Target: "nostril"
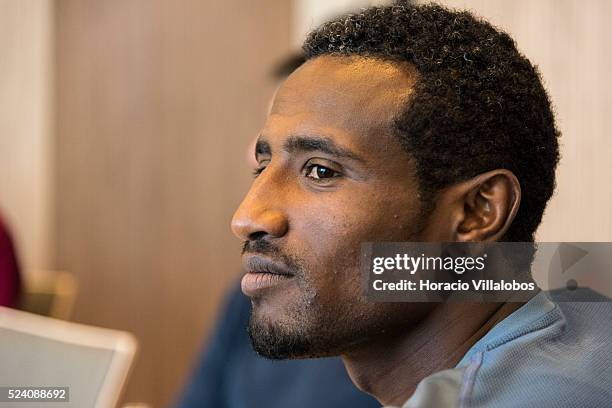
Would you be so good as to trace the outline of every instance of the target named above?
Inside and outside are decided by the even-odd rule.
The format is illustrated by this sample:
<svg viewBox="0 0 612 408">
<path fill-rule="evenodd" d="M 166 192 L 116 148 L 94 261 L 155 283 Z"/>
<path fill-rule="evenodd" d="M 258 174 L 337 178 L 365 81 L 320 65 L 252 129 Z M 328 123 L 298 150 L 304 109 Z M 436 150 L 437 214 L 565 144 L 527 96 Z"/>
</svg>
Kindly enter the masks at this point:
<svg viewBox="0 0 612 408">
<path fill-rule="evenodd" d="M 248 239 L 251 241 L 257 241 L 266 236 L 268 234 L 264 231 L 257 231 L 250 234 L 249 233 Z"/>
</svg>

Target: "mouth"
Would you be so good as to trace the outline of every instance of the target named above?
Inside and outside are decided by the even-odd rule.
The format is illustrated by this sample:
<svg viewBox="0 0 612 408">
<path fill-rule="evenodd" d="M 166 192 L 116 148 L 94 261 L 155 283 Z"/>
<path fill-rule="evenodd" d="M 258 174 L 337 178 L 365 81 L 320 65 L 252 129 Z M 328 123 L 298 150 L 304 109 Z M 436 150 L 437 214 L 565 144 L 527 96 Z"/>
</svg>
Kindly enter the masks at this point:
<svg viewBox="0 0 612 408">
<path fill-rule="evenodd" d="M 241 281 L 241 288 L 244 294 L 250 297 L 256 296 L 266 291 L 281 285 L 291 280 L 295 275 L 285 266 L 260 256 L 247 256 L 242 264 L 246 272 Z"/>
</svg>

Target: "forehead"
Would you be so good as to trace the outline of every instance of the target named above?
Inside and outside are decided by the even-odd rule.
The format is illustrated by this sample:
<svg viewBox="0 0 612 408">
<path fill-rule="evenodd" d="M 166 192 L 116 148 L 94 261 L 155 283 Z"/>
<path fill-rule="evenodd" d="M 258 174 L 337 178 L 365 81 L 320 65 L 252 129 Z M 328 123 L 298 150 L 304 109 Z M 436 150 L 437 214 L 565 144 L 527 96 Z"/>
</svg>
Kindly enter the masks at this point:
<svg viewBox="0 0 612 408">
<path fill-rule="evenodd" d="M 393 120 L 400 111 L 412 92 L 416 77 L 414 69 L 409 65 L 372 58 L 337 56 L 321 56 L 308 61 L 288 78 L 279 89 L 275 97 L 264 132 L 276 134 L 320 132 L 330 136 L 339 136 L 350 137 L 350 142 L 365 142 L 380 138 L 369 137 L 375 134 L 390 133 Z"/>
</svg>

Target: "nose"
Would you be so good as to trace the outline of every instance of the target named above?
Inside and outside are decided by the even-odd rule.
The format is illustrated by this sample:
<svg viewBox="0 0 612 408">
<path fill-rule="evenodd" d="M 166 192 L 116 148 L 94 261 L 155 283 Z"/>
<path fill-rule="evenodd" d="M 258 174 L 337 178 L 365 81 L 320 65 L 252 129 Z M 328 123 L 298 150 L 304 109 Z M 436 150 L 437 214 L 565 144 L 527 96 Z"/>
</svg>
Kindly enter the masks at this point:
<svg viewBox="0 0 612 408">
<path fill-rule="evenodd" d="M 289 226 L 287 217 L 285 213 L 280 207 L 282 201 L 279 194 L 275 194 L 259 182 L 265 180 L 257 179 L 234 214 L 231 223 L 232 232 L 240 239 L 244 241 L 254 240 L 264 238 L 281 238 L 287 233 Z"/>
</svg>

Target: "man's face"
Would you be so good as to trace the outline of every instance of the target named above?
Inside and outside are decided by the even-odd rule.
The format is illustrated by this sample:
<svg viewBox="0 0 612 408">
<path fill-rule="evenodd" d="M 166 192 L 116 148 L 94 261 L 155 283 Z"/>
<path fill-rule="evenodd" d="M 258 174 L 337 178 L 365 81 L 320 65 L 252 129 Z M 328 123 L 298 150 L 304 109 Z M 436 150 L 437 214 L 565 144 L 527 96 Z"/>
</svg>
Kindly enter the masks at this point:
<svg viewBox="0 0 612 408">
<path fill-rule="evenodd" d="M 278 91 L 256 147 L 260 173 L 232 219 L 232 229 L 239 238 L 245 241 L 243 291 L 252 299 L 253 309 L 249 329 L 255 349 L 269 358 L 312 357 L 344 353 L 386 333 L 406 329 L 425 312 L 423 305 L 371 303 L 366 301 L 362 293 L 359 266 L 361 242 L 430 240 L 421 206 L 414 164 L 393 133 L 392 124 L 413 89 L 415 77 L 409 67 L 373 59 L 323 56 L 307 62 L 290 76 Z"/>
</svg>

